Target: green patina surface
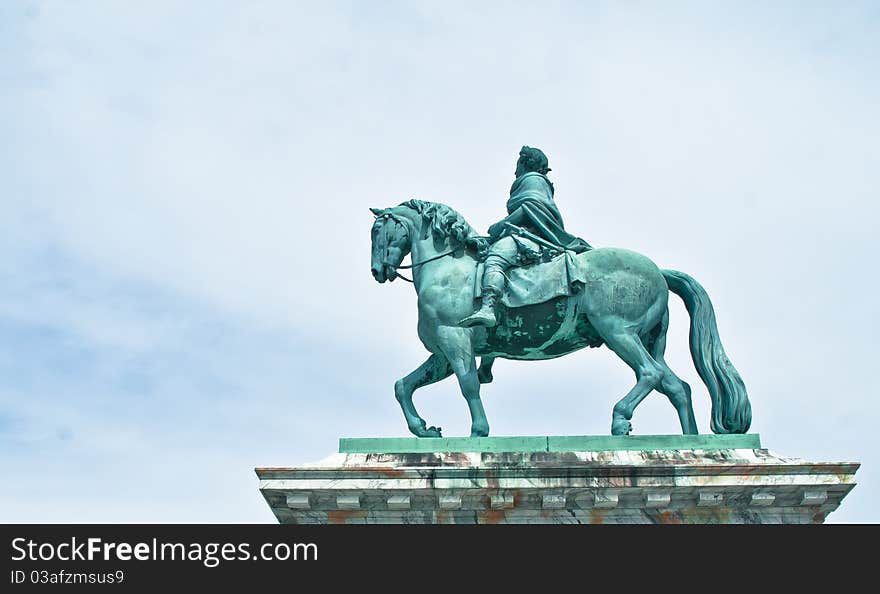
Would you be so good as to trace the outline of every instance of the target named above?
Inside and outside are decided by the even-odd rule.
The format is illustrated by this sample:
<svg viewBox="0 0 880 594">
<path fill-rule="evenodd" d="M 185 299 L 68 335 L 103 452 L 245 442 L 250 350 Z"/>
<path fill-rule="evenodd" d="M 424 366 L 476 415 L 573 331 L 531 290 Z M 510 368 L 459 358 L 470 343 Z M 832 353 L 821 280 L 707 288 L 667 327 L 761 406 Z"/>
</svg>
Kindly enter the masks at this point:
<svg viewBox="0 0 880 594">
<path fill-rule="evenodd" d="M 471 438 L 488 437 L 489 424 L 481 399 L 482 386 L 493 381 L 492 364 L 497 357 L 524 361 L 556 358 L 586 347 L 606 345 L 636 373 L 636 383 L 612 406 L 611 435 L 630 435 L 635 408 L 654 390 L 664 393 L 675 410 L 684 435 L 699 434 L 688 385 L 667 366 L 664 357 L 669 320 L 668 303 L 670 292 L 682 298 L 690 318 L 690 349 L 694 365 L 709 393 L 712 407 L 709 428 L 718 435 L 745 434 L 750 427 L 752 413 L 745 384 L 722 347 L 713 307 L 705 287 L 685 273 L 662 268 L 642 254 L 616 247 L 593 247 L 566 231 L 555 198 L 547 156 L 538 148 L 525 146 L 520 150 L 505 217 L 488 228 L 488 236 L 480 235 L 459 212 L 441 203 L 412 199 L 390 208 L 372 208 L 371 247 L 371 274 L 378 283 L 406 277 L 398 271 L 410 268 L 418 301 L 418 336 L 431 355 L 420 366 L 396 380 L 393 391 L 411 433 L 421 438 L 442 440 L 442 428 L 427 424 L 412 399 L 416 390 L 455 375 L 471 416 Z M 529 451 L 554 447 L 550 438 L 508 438 L 502 442 L 430 441 L 418 445 L 401 442 L 396 446 L 412 451 L 468 451 L 497 448 Z M 560 438 L 558 447 L 592 448 L 643 447 L 635 442 L 599 442 L 575 446 Z M 386 442 L 363 447 L 390 447 L 392 442 Z M 374 312 L 394 317 L 394 311 Z M 408 254 L 412 264 L 402 263 Z"/>
<path fill-rule="evenodd" d="M 761 447 L 759 434 L 704 434 L 698 435 L 583 436 L 519 436 L 497 437 L 423 438 L 339 438 L 339 453 L 413 453 L 454 452 L 554 452 L 577 451 L 689 450 L 740 449 L 757 449 Z"/>
</svg>

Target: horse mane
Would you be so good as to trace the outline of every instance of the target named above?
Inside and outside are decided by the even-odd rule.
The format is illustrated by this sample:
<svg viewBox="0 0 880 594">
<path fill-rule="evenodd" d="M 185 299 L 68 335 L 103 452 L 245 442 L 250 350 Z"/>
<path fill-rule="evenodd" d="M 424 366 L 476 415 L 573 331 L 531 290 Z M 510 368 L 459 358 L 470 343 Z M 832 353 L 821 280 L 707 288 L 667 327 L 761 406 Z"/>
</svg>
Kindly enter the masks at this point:
<svg viewBox="0 0 880 594">
<path fill-rule="evenodd" d="M 476 232 L 463 217 L 463 216 L 449 206 L 439 203 L 414 199 L 402 203 L 399 205 L 417 211 L 430 225 L 430 229 L 438 239 L 446 239 L 451 238 L 460 243 L 464 243 L 466 239 L 477 234 Z"/>
</svg>

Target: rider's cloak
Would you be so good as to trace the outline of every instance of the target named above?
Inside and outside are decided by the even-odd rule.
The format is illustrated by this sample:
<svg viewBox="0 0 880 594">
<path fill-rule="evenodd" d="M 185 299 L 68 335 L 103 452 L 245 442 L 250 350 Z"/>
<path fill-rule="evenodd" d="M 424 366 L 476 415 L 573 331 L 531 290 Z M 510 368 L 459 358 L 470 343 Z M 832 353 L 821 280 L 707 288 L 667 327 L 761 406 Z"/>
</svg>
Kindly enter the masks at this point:
<svg viewBox="0 0 880 594">
<path fill-rule="evenodd" d="M 505 219 L 527 228 L 548 241 L 576 252 L 582 252 L 590 249 L 589 243 L 565 231 L 561 215 L 553 199 L 554 187 L 545 174 L 530 172 L 522 175 L 515 180 L 511 188 L 507 208 L 509 216 Z"/>
</svg>

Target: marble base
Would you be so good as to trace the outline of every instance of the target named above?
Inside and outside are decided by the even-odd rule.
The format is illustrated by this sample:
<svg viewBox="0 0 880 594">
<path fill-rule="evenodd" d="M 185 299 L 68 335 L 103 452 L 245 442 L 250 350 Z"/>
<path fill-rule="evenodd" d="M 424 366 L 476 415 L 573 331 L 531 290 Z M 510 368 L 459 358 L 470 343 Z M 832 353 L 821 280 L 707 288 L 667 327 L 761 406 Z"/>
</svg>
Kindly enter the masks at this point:
<svg viewBox="0 0 880 594">
<path fill-rule="evenodd" d="M 780 456 L 760 447 L 759 436 L 639 436 L 636 450 L 628 437 L 509 437 L 448 440 L 441 451 L 425 452 L 426 440 L 341 440 L 341 452 L 319 462 L 296 467 L 256 469 L 262 493 L 280 523 L 305 524 L 483 524 L 774 523 L 799 524 L 822 523 L 854 486 L 858 463 L 819 463 Z"/>
</svg>

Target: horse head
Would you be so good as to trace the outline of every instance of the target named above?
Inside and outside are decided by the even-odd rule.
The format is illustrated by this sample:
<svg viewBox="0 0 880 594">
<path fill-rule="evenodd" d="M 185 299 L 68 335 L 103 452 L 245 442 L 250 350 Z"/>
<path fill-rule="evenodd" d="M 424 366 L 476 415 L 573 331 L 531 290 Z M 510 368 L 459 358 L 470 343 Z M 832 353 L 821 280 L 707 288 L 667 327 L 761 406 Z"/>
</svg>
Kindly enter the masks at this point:
<svg viewBox="0 0 880 594">
<path fill-rule="evenodd" d="M 372 247 L 371 268 L 372 275 L 378 283 L 383 283 L 387 280 L 392 281 L 398 276 L 397 269 L 411 249 L 411 244 L 408 227 L 404 220 L 395 214 L 392 209 L 382 209 L 370 208 L 375 217 L 371 232 Z"/>
</svg>

